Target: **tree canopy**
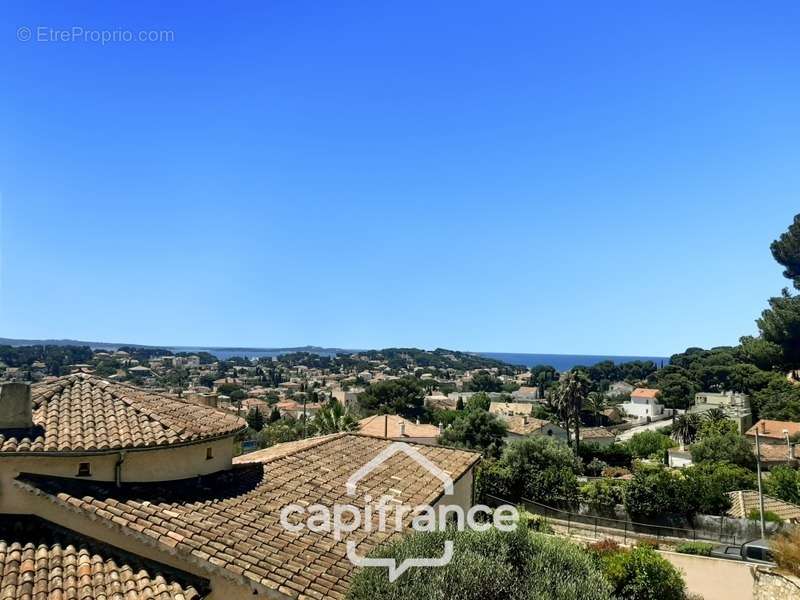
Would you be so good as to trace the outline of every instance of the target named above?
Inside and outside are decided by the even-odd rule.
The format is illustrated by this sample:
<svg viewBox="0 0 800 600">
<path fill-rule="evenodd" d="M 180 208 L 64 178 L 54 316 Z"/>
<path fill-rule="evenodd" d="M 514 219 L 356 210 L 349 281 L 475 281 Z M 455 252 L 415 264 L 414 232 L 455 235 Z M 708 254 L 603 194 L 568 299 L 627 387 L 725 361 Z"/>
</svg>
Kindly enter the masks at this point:
<svg viewBox="0 0 800 600">
<path fill-rule="evenodd" d="M 611 587 L 597 564 L 585 550 L 566 540 L 529 532 L 525 527 L 517 527 L 515 531 L 505 533 L 492 528 L 485 532 L 469 531 L 462 532 L 416 533 L 381 548 L 373 554 L 377 557 L 401 559 L 442 555 L 445 538 L 454 540 L 454 558 L 444 567 L 415 569 L 390 584 L 384 568 L 369 567 L 358 571 L 347 594 L 347 600 L 555 600 L 612 600 Z"/>
</svg>

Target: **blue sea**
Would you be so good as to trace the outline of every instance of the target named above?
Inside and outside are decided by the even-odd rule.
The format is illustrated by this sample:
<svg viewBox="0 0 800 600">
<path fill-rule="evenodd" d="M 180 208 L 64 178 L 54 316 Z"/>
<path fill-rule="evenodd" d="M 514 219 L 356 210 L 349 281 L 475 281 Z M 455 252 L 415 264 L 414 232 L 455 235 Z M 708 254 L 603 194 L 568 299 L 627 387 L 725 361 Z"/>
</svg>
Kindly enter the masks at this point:
<svg viewBox="0 0 800 600">
<path fill-rule="evenodd" d="M 475 352 L 477 355 L 502 361 L 514 365 L 519 365 L 529 368 L 536 365 L 549 365 L 554 367 L 559 371 L 565 371 L 579 365 L 590 366 L 599 362 L 611 360 L 617 363 L 628 362 L 638 360 L 650 360 L 658 365 L 669 363 L 669 357 L 639 356 L 585 355 L 508 353 L 486 352 Z M 338 353 L 349 352 L 357 352 L 357 350 L 347 350 L 330 348 L 310 347 L 261 349 L 249 348 L 220 348 L 198 347 L 172 347 L 171 350 L 181 352 L 191 352 L 206 351 L 224 360 L 234 356 L 245 356 L 249 358 L 272 357 L 298 351 L 304 351 L 326 356 L 333 356 Z"/>
<path fill-rule="evenodd" d="M 637 356 L 586 355 L 543 354 L 504 353 L 488 352 L 479 352 L 478 355 L 502 361 L 514 365 L 519 365 L 529 368 L 536 365 L 549 365 L 555 367 L 559 371 L 565 371 L 577 366 L 590 366 L 603 361 L 612 361 L 616 363 L 650 360 L 660 366 L 663 360 L 664 365 L 669 364 L 669 357 Z"/>
</svg>

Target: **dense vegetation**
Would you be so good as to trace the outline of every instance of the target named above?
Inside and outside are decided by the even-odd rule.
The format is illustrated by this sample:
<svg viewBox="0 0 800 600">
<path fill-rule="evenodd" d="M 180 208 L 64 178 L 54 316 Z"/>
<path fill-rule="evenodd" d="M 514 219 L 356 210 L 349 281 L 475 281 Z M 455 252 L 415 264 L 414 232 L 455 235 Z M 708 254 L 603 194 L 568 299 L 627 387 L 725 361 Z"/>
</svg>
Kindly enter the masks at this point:
<svg viewBox="0 0 800 600">
<path fill-rule="evenodd" d="M 347 596 L 348 600 L 554 600 L 611 600 L 611 585 L 604 576 L 599 565 L 590 554 L 569 541 L 528 532 L 525 528 L 519 527 L 507 534 L 496 530 L 415 534 L 377 550 L 375 556 L 397 559 L 442 556 L 444 539 L 453 539 L 455 543 L 454 558 L 447 566 L 435 568 L 414 568 L 391 584 L 388 580 L 385 568 L 366 568 L 359 571 L 354 579 Z"/>
</svg>

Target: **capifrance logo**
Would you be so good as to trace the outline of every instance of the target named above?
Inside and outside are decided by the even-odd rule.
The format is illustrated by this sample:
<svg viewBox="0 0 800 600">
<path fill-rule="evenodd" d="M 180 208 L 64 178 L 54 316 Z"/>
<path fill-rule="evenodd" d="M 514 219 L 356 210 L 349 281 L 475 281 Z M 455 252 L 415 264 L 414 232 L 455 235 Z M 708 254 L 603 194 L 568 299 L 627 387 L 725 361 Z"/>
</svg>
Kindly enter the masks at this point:
<svg viewBox="0 0 800 600">
<path fill-rule="evenodd" d="M 407 558 L 399 562 L 393 558 L 378 558 L 358 555 L 356 540 L 352 539 L 354 532 L 403 532 L 409 529 L 415 532 L 436 532 L 451 529 L 485 531 L 492 527 L 502 531 L 514 531 L 519 520 L 518 510 L 513 505 L 503 505 L 494 509 L 480 504 L 467 508 L 456 502 L 447 505 L 442 499 L 455 496 L 455 485 L 449 474 L 440 468 L 410 444 L 395 441 L 351 475 L 345 485 L 347 496 L 354 499 L 352 503 L 337 503 L 332 505 L 292 503 L 281 509 L 280 524 L 286 531 L 299 535 L 305 530 L 331 535 L 336 542 L 345 541 L 347 558 L 356 567 L 387 567 L 389 581 L 393 582 L 412 567 L 429 568 L 445 566 L 452 561 L 454 554 L 454 541 L 449 539 L 445 540 L 442 556 L 436 557 L 423 557 Z M 403 453 L 439 480 L 443 491 L 440 501 L 434 506 L 426 504 L 411 506 L 399 500 L 393 494 L 383 494 L 376 498 L 368 493 L 364 494 L 363 503 L 354 504 L 359 499 L 358 486 L 361 481 L 398 453 Z"/>
</svg>

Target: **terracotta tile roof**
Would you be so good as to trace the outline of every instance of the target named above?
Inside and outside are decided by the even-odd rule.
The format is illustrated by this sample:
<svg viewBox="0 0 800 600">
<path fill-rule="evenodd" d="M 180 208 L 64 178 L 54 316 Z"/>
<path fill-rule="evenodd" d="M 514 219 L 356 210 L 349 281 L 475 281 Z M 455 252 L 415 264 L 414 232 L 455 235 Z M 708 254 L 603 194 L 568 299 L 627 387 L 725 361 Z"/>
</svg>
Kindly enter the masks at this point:
<svg viewBox="0 0 800 600">
<path fill-rule="evenodd" d="M 800 423 L 784 421 L 761 419 L 748 430 L 745 435 L 755 437 L 755 433 L 757 428 L 760 437 L 765 437 L 785 440 L 785 435 L 782 430 L 787 430 L 790 437 L 800 433 Z"/>
<path fill-rule="evenodd" d="M 656 398 L 660 390 L 656 389 L 644 388 L 637 388 L 632 391 L 630 395 L 634 397 Z"/>
<path fill-rule="evenodd" d="M 395 415 L 376 415 L 359 420 L 359 431 L 365 434 L 383 438 L 385 431 L 388 431 L 388 438 L 399 439 L 403 437 L 418 438 L 438 438 L 440 434 L 438 426 L 427 424 L 418 424 L 414 422 Z M 403 424 L 404 432 L 401 436 L 401 422 Z"/>
<path fill-rule="evenodd" d="M 753 510 L 758 511 L 760 506 L 758 492 L 751 490 L 743 490 L 741 491 L 733 491 L 728 493 L 732 506 L 728 511 L 728 515 L 734 518 L 746 518 Z M 800 521 L 800 506 L 795 505 L 766 495 L 764 495 L 764 513 L 773 512 L 785 520 Z"/>
<path fill-rule="evenodd" d="M 38 544 L 0 541 L 0 598 L 11 600 L 47 599 L 54 600 L 68 599 L 93 600 L 129 599 L 134 600 L 149 598 L 161 600 L 197 600 L 201 597 L 193 587 L 184 588 L 178 583 L 166 580 L 162 575 L 152 575 L 145 570 L 137 569 L 91 552 L 83 545 Z"/>
<path fill-rule="evenodd" d="M 247 425 L 242 419 L 214 409 L 83 374 L 71 374 L 50 383 L 33 385 L 31 389 L 34 427 L 32 432 L 23 434 L 15 431 L 0 432 L 0 452 L 86 452 L 159 446 L 196 441 L 211 437 L 234 433 Z"/>
<path fill-rule="evenodd" d="M 555 429 L 559 427 L 547 420 L 530 417 L 516 416 L 504 417 L 509 432 L 519 435 L 529 435 L 537 432 L 548 426 L 551 426 Z"/>
<path fill-rule="evenodd" d="M 581 428 L 580 433 L 581 439 L 615 439 L 616 437 L 614 433 L 605 428 L 601 427 L 591 427 L 589 428 Z"/>
<path fill-rule="evenodd" d="M 299 533 L 286 532 L 280 523 L 280 509 L 293 503 L 329 505 L 340 503 L 362 504 L 365 492 L 376 498 L 386 493 L 409 505 L 435 503 L 442 493 L 441 482 L 403 452 L 394 455 L 359 483 L 359 498 L 347 497 L 345 483 L 355 470 L 388 446 L 392 442 L 358 434 L 337 434 L 317 439 L 318 443 L 295 447 L 287 454 L 277 452 L 263 463 L 238 465 L 232 470 L 186 482 L 150 484 L 129 484 L 118 491 L 113 484 L 27 475 L 15 481 L 16 486 L 91 520 L 100 519 L 106 526 L 208 569 L 280 592 L 292 598 L 344 598 L 354 568 L 346 557 L 346 541 L 336 542 L 331 535 L 304 530 Z M 480 460 L 479 453 L 415 444 L 414 448 L 457 480 Z M 364 554 L 394 534 L 357 530 L 344 538 L 356 541 L 359 553 Z"/>
<path fill-rule="evenodd" d="M 532 403 L 517 403 L 495 402 L 491 402 L 489 412 L 493 414 L 518 415 L 532 415 L 534 406 Z"/>
<path fill-rule="evenodd" d="M 798 461 L 790 456 L 789 449 L 786 443 L 775 444 L 773 443 L 761 443 L 759 448 L 762 462 L 790 463 L 794 464 Z M 792 444 L 795 449 L 795 456 L 800 456 L 800 451 L 797 444 Z M 754 443 L 751 451 L 756 455 L 756 448 Z"/>
</svg>

